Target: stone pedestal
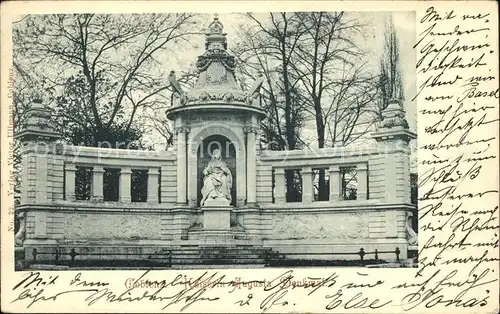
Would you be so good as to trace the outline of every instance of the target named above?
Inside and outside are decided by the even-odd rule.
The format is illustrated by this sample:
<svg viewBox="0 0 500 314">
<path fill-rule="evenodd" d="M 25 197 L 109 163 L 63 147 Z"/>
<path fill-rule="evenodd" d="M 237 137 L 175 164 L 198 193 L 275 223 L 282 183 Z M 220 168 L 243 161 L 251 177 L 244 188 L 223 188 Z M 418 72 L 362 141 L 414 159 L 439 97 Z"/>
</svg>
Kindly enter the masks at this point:
<svg viewBox="0 0 500 314">
<path fill-rule="evenodd" d="M 204 230 L 207 231 L 217 230 L 220 231 L 230 231 L 230 216 L 232 207 L 228 205 L 211 205 L 209 201 L 207 204 L 201 208 L 203 215 L 203 220 Z"/>
</svg>

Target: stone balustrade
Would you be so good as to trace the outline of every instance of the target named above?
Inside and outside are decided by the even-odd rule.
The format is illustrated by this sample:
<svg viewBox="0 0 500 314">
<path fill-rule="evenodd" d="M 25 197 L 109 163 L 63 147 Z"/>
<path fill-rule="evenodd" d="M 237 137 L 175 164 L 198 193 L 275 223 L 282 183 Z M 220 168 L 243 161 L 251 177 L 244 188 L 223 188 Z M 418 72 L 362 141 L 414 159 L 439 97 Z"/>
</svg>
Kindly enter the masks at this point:
<svg viewBox="0 0 500 314">
<path fill-rule="evenodd" d="M 301 198 L 300 203 L 307 204 L 314 202 L 324 203 L 324 206 L 330 206 L 342 202 L 359 202 L 367 200 L 376 200 L 383 203 L 410 203 L 409 190 L 405 187 L 409 185 L 409 152 L 406 146 L 395 147 L 379 143 L 375 143 L 361 147 L 341 147 L 310 150 L 278 151 L 262 151 L 257 165 L 257 202 L 261 204 L 287 204 L 287 171 L 297 171 L 296 177 L 300 178 L 300 188 Z M 318 181 L 320 170 L 324 173 L 328 198 L 318 199 L 319 190 Z M 354 196 L 345 195 L 351 186 L 355 191 Z"/>
<path fill-rule="evenodd" d="M 249 189 L 247 202 L 263 204 L 287 204 L 287 171 L 296 171 L 300 177 L 301 199 L 297 202 L 305 204 L 319 202 L 329 206 L 338 202 L 350 201 L 377 200 L 386 203 L 409 203 L 409 175 L 408 171 L 409 157 L 407 146 L 391 147 L 377 144 L 364 146 L 362 150 L 355 147 L 328 148 L 312 150 L 282 151 L 261 151 L 255 160 L 248 158 L 248 165 L 255 168 L 254 178 L 248 175 L 247 182 L 255 182 L 255 189 Z M 64 201 L 78 202 L 75 188 L 77 179 L 77 170 L 83 167 L 91 171 L 89 202 L 106 202 L 103 189 L 106 171 L 113 169 L 117 172 L 119 177 L 117 181 L 119 197 L 115 200 L 125 204 L 131 204 L 132 172 L 138 170 L 147 172 L 147 192 L 144 201 L 150 204 L 162 203 L 176 205 L 186 199 L 178 185 L 184 183 L 185 177 L 180 180 L 177 175 L 180 163 L 172 151 L 159 152 L 85 147 L 66 145 L 47 153 L 47 146 L 42 153 L 35 147 L 25 147 L 25 166 L 24 181 L 23 203 L 42 203 Z M 318 200 L 318 174 L 320 170 L 324 173 L 328 197 Z M 355 197 L 346 197 L 345 172 L 348 168 L 356 178 L 349 184 L 355 188 Z"/>
<path fill-rule="evenodd" d="M 26 148 L 24 152 L 26 169 L 32 169 L 32 171 L 26 171 L 23 175 L 24 189 L 23 193 L 24 197 L 23 203 L 39 204 L 69 201 L 74 202 L 102 202 L 117 201 L 121 203 L 133 205 L 131 196 L 133 171 L 142 171 L 147 172 L 147 194 L 144 200 L 147 204 L 170 203 L 176 203 L 176 182 L 177 178 L 175 162 L 175 157 L 170 151 L 162 152 L 84 147 L 68 145 L 64 146 L 60 145 L 57 149 L 40 151 L 39 147 Z M 87 200 L 77 199 L 77 176 L 78 170 L 84 168 L 91 171 L 89 198 Z M 119 193 L 118 200 L 106 200 L 104 194 L 105 172 L 113 169 L 119 176 L 117 182 L 108 182 L 108 184 L 118 184 L 117 189 Z"/>
<path fill-rule="evenodd" d="M 251 189 L 247 196 L 247 204 L 234 208 L 235 218 L 244 229 L 246 237 L 286 251 L 298 245 L 304 248 L 315 242 L 314 250 L 324 251 L 339 241 L 364 241 L 367 248 L 405 247 L 407 213 L 411 210 L 409 187 L 409 151 L 406 145 L 394 146 L 383 142 L 361 148 L 353 147 L 289 151 L 261 151 L 244 159 L 249 167 L 254 167 L 256 176 L 248 175 L 243 181 L 249 188 L 255 183 L 255 195 Z M 204 218 L 196 207 L 185 203 L 185 191 L 179 194 L 179 184 L 186 185 L 186 178 L 178 179 L 179 161 L 175 151 L 158 152 L 67 146 L 52 143 L 44 147 L 31 144 L 23 146 L 23 199 L 18 209 L 26 212 L 26 249 L 44 246 L 48 240 L 62 243 L 105 238 L 111 243 L 115 240 L 134 242 L 139 241 L 153 245 L 157 243 L 170 244 L 196 240 L 199 225 L 205 225 Z M 133 171 L 146 171 L 147 190 L 144 201 L 136 202 L 132 200 Z M 78 171 L 83 167 L 88 169 L 90 187 L 88 200 L 77 199 L 77 185 Z M 286 174 L 295 170 L 300 178 L 300 199 L 290 200 L 287 194 Z M 118 195 L 117 200 L 107 200 L 104 191 L 108 169 L 115 170 Z M 346 168 L 355 173 L 355 197 L 346 197 Z M 328 196 L 322 199 L 317 198 L 318 174 L 320 169 L 324 174 Z M 187 168 L 187 175 L 196 169 Z M 327 245 L 323 241 L 333 241 Z"/>
</svg>

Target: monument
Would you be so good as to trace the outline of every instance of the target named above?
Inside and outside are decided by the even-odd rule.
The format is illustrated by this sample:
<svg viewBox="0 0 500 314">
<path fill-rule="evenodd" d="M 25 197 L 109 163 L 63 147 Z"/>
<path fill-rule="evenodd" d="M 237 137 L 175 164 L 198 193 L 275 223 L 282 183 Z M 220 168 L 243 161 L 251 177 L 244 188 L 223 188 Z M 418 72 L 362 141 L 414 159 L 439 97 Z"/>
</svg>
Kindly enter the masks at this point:
<svg viewBox="0 0 500 314">
<path fill-rule="evenodd" d="M 261 107 L 259 91 L 263 78 L 258 79 L 250 90 L 245 92 L 240 89 L 237 83 L 234 72 L 236 64 L 234 58 L 227 51 L 227 41 L 222 24 L 216 15 L 208 28 L 205 44 L 206 52 L 198 58 L 196 65 L 199 74 L 194 88 L 185 93 L 172 75 L 170 83 L 175 90 L 175 97 L 172 108 L 167 111 L 167 117 L 174 121 L 177 138 L 178 173 L 187 173 L 187 181 L 178 176 L 178 204 L 187 204 L 190 208 L 200 206 L 203 217 L 203 237 L 216 236 L 234 237 L 230 231 L 231 215 L 236 222 L 233 208 L 256 205 L 256 158 L 257 136 L 260 121 L 265 115 Z M 232 171 L 228 167 L 224 159 L 230 164 Z M 207 165 L 207 157 L 211 158 Z"/>
<path fill-rule="evenodd" d="M 185 91 L 172 72 L 168 78 L 173 90 L 172 107 L 165 113 L 174 125 L 174 150 L 159 152 L 83 147 L 57 143 L 59 136 L 46 124 L 48 110 L 37 100 L 33 117 L 17 136 L 23 143 L 23 179 L 21 204 L 15 208 L 24 218 L 15 242 L 28 262 L 45 260 L 92 259 L 128 260 L 133 256 L 144 259 L 169 251 L 172 263 L 198 263 L 200 258 L 187 259 L 191 251 L 231 248 L 238 250 L 225 260 L 233 262 L 242 256 L 268 249 L 279 253 L 289 260 L 324 259 L 363 259 L 364 255 L 387 260 L 404 259 L 410 246 L 415 245 L 417 235 L 408 228 L 409 217 L 414 206 L 410 203 L 409 142 L 416 135 L 409 130 L 401 104 L 390 104 L 382 114 L 384 119 L 372 136 L 376 140 L 361 150 L 354 146 L 290 151 L 266 151 L 258 148 L 260 120 L 265 117 L 260 95 L 263 77 L 259 77 L 249 90 L 244 91 L 238 86 L 235 76 L 235 59 L 227 52 L 227 41 L 223 26 L 216 15 L 209 26 L 205 39 L 205 51 L 197 60 L 198 79 L 191 90 Z M 147 173 L 147 199 L 135 202 L 131 196 L 133 188 L 132 174 L 138 171 Z M 314 197 L 314 175 L 319 169 L 328 174 L 328 198 L 320 200 Z M 119 172 L 118 199 L 107 199 L 103 192 L 107 171 Z M 80 199 L 75 187 L 83 168 L 91 171 L 90 199 Z M 300 174 L 301 196 L 291 201 L 285 176 L 290 171 Z M 357 181 L 355 193 L 346 198 L 345 173 L 354 173 Z"/>
</svg>

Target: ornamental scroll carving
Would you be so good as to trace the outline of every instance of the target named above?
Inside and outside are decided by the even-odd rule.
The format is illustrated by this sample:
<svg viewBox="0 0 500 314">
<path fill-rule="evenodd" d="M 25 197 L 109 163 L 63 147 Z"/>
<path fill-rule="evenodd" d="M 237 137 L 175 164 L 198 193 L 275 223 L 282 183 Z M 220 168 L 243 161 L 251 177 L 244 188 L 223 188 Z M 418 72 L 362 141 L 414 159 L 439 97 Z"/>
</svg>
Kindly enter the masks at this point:
<svg viewBox="0 0 500 314">
<path fill-rule="evenodd" d="M 18 247 L 22 246 L 25 239 L 26 227 L 26 214 L 25 212 L 21 212 L 18 216 L 19 222 L 19 229 L 15 235 L 15 246 Z"/>
<path fill-rule="evenodd" d="M 129 215 L 119 214 L 78 214 L 65 214 L 64 235 L 65 239 L 122 239 L 139 238 L 156 239 L 161 237 L 161 217 L 158 215 L 149 215 L 145 216 L 140 214 L 133 214 Z"/>
<path fill-rule="evenodd" d="M 412 225 L 413 213 L 409 212 L 408 212 L 405 226 L 406 228 L 406 234 L 408 241 L 409 244 L 412 245 L 418 245 L 418 235 L 413 229 Z"/>
<path fill-rule="evenodd" d="M 227 71 L 225 67 L 223 66 L 221 62 L 212 62 L 208 67 L 206 71 L 206 81 L 207 83 L 216 84 L 220 84 L 227 83 L 228 79 L 227 78 Z"/>
<path fill-rule="evenodd" d="M 382 111 L 382 120 L 377 127 L 388 129 L 396 127 L 401 127 L 408 130 L 409 126 L 405 117 L 405 113 L 403 107 L 398 101 L 394 101 L 389 104 L 387 108 Z"/>
<path fill-rule="evenodd" d="M 355 239 L 368 238 L 368 216 L 356 213 L 342 214 L 289 214 L 285 213 L 274 216 L 272 224 L 272 228 L 270 238 L 275 239 Z"/>
<path fill-rule="evenodd" d="M 230 56 L 225 50 L 221 50 L 222 47 L 214 47 L 215 44 L 211 44 L 211 45 L 204 55 L 199 56 L 196 65 L 198 71 L 201 72 L 207 71 L 210 65 L 219 63 L 218 64 L 229 71 L 234 72 L 236 65 L 235 59 L 234 61 L 234 56 Z"/>
</svg>

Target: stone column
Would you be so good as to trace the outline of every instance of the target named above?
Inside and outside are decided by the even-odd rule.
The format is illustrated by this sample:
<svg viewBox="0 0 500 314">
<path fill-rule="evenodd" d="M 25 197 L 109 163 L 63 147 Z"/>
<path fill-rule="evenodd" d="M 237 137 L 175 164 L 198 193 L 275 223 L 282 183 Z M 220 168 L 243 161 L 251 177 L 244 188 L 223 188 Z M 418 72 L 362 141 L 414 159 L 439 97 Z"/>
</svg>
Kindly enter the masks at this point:
<svg viewBox="0 0 500 314">
<path fill-rule="evenodd" d="M 186 200 L 187 176 L 187 166 L 186 138 L 186 133 L 188 132 L 188 128 L 184 127 L 176 127 L 177 137 L 177 204 L 186 204 Z"/>
<path fill-rule="evenodd" d="M 280 204 L 284 204 L 286 201 L 286 192 L 285 173 L 285 169 L 283 168 L 276 168 L 274 172 L 275 179 L 274 180 L 275 184 L 274 191 L 274 199 L 275 203 Z"/>
<path fill-rule="evenodd" d="M 120 185 L 119 190 L 119 194 L 120 196 L 119 201 L 125 203 L 130 203 L 131 201 L 131 176 L 132 172 L 131 168 L 127 167 L 122 167 L 120 173 L 120 179 L 119 181 Z"/>
<path fill-rule="evenodd" d="M 158 180 L 159 172 L 157 168 L 150 168 L 148 172 L 147 194 L 147 202 L 153 204 L 159 203 L 158 202 Z"/>
<path fill-rule="evenodd" d="M 368 195 L 367 186 L 367 165 L 365 164 L 360 164 L 356 166 L 357 176 L 357 186 L 358 184 L 357 191 L 357 200 L 366 200 Z"/>
<path fill-rule="evenodd" d="M 49 167 L 47 157 L 45 154 L 39 152 L 39 153 L 36 157 L 36 178 L 35 187 L 36 185 L 35 202 L 38 203 L 45 203 L 49 200 L 48 193 L 48 186 L 49 182 L 47 181 L 51 179 L 48 175 Z"/>
<path fill-rule="evenodd" d="M 245 127 L 244 131 L 247 133 L 247 147 L 246 152 L 247 156 L 246 160 L 247 176 L 246 175 L 247 183 L 247 204 L 252 204 L 256 203 L 256 137 L 257 127 Z"/>
<path fill-rule="evenodd" d="M 340 173 L 340 168 L 337 166 L 330 166 L 328 171 L 330 176 L 329 180 L 330 190 L 330 194 L 329 201 L 332 202 L 338 202 L 341 198 L 340 199 L 341 194 Z"/>
<path fill-rule="evenodd" d="M 77 170 L 74 164 L 65 164 L 65 199 L 68 201 L 75 201 L 76 199 L 75 187 L 76 183 L 76 170 Z"/>
<path fill-rule="evenodd" d="M 188 182 L 191 182 L 187 186 L 187 199 L 188 207 L 194 208 L 197 207 L 198 189 L 198 176 L 203 174 L 198 174 L 197 163 L 198 162 L 197 157 L 198 143 L 192 143 L 188 138 L 187 153 L 187 178 L 189 178 Z"/>
<path fill-rule="evenodd" d="M 91 199 L 95 201 L 103 201 L 103 187 L 104 175 L 105 169 L 101 166 L 95 166 L 93 167 L 92 176 L 92 195 Z"/>
<path fill-rule="evenodd" d="M 314 195 L 312 177 L 313 172 L 311 167 L 306 167 L 302 168 L 302 202 L 305 203 L 310 203 L 313 201 Z"/>
</svg>

